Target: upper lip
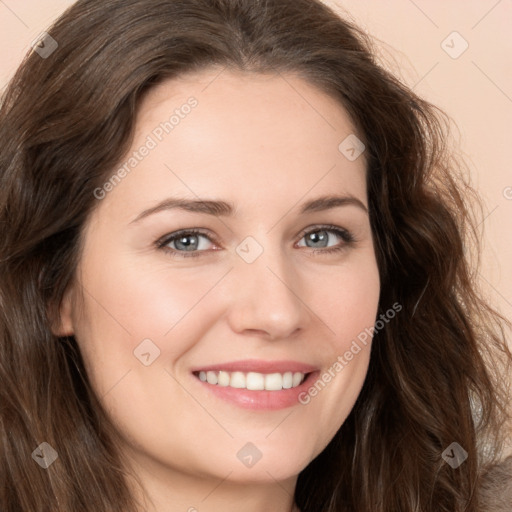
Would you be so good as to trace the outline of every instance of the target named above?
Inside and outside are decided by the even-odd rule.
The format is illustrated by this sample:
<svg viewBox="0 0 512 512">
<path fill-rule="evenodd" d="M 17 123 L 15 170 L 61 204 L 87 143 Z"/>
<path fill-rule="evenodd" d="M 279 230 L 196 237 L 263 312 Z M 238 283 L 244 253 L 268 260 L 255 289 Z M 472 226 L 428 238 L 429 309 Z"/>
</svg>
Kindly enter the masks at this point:
<svg viewBox="0 0 512 512">
<path fill-rule="evenodd" d="M 266 374 L 271 373 L 279 373 L 294 372 L 309 373 L 318 369 L 310 364 L 289 360 L 282 360 L 274 361 L 250 359 L 248 360 L 233 361 L 222 363 L 194 368 L 193 367 L 192 372 L 207 371 L 222 371 L 233 372 L 238 371 L 246 373 L 253 372 Z"/>
</svg>

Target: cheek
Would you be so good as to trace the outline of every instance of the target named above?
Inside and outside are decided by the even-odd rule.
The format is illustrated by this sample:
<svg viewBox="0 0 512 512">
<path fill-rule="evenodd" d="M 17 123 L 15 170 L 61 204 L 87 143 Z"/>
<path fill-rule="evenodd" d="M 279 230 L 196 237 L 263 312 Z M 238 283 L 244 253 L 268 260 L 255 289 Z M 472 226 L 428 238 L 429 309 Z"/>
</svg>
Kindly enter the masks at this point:
<svg viewBox="0 0 512 512">
<path fill-rule="evenodd" d="M 133 258 L 124 260 L 121 255 L 114 263 L 89 261 L 88 272 L 84 279 L 94 291 L 94 300 L 91 306 L 98 318 L 104 319 L 111 329 L 130 334 L 134 341 L 139 338 L 153 336 L 160 339 L 168 335 L 177 326 L 184 321 L 189 321 L 189 316 L 203 296 L 209 291 L 222 275 L 222 269 L 204 270 L 198 271 L 192 268 L 178 268 L 174 263 L 165 261 L 165 257 L 156 262 Z"/>
<path fill-rule="evenodd" d="M 331 351 L 331 355 L 335 357 L 349 349 L 352 340 L 367 329 L 374 325 L 376 318 L 380 293 L 380 280 L 377 265 L 372 252 L 368 251 L 363 253 L 355 253 L 342 265 L 338 268 L 333 267 L 317 272 L 315 285 L 310 284 L 312 292 L 308 295 L 311 307 L 327 328 L 325 332 L 329 335 L 329 347 Z"/>
<path fill-rule="evenodd" d="M 105 258 L 90 257 L 82 275 L 85 303 L 84 316 L 80 318 L 75 329 L 89 373 L 100 395 L 111 388 L 127 372 L 142 373 L 148 369 L 144 364 L 144 359 L 151 361 L 151 368 L 169 367 L 201 338 L 201 332 L 206 329 L 212 314 L 211 308 L 215 301 L 201 300 L 222 276 L 222 269 L 199 273 L 191 269 L 171 269 L 164 263 L 149 265 L 133 264 L 116 257 L 115 263 Z M 141 355 L 149 353 L 149 357 Z"/>
<path fill-rule="evenodd" d="M 339 271 L 319 275 L 317 292 L 310 298 L 317 314 L 329 329 L 322 329 L 327 333 L 326 337 L 318 342 L 324 355 L 323 359 L 325 363 L 319 376 L 300 398 L 301 403 L 309 410 L 309 416 L 315 418 L 315 422 L 323 425 L 322 435 L 317 439 L 317 451 L 323 449 L 349 415 L 358 397 L 367 373 L 370 357 L 373 330 L 377 314 L 380 291 L 380 283 L 377 265 L 372 255 L 362 255 L 360 259 L 352 261 Z"/>
</svg>

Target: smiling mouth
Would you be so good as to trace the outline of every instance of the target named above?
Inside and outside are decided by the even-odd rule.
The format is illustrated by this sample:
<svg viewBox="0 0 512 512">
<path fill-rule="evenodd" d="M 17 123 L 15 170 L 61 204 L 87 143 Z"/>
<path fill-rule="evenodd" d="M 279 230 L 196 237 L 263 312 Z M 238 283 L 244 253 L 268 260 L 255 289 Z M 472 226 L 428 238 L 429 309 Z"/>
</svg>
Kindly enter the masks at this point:
<svg viewBox="0 0 512 512">
<path fill-rule="evenodd" d="M 195 377 L 202 381 L 215 386 L 258 391 L 277 391 L 295 388 L 301 385 L 312 372 L 307 373 L 297 372 L 273 373 L 244 372 L 236 371 L 232 372 L 224 371 L 197 371 L 193 373 Z"/>
</svg>

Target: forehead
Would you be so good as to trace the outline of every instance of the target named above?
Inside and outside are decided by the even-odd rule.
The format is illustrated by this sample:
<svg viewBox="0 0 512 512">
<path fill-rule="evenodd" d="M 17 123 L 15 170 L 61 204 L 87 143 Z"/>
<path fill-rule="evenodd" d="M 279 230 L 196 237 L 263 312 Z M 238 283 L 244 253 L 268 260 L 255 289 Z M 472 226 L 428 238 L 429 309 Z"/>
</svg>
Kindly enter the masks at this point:
<svg viewBox="0 0 512 512">
<path fill-rule="evenodd" d="M 271 201 L 295 202 L 309 194 L 318 195 L 337 192 L 358 195 L 362 200 L 366 198 L 364 154 L 354 160 L 349 160 L 340 148 L 344 140 L 355 135 L 354 125 L 340 103 L 297 76 L 278 74 L 266 75 L 214 69 L 164 81 L 147 93 L 139 107 L 132 146 L 121 164 L 128 163 L 133 153 L 145 146 L 151 147 L 144 158 L 130 162 L 134 165 L 125 179 L 106 199 L 113 200 L 116 195 L 131 207 L 145 207 L 167 195 L 213 197 L 229 199 L 238 206 L 259 204 L 268 206 Z"/>
<path fill-rule="evenodd" d="M 152 128 L 170 117 L 173 112 L 179 112 L 192 97 L 198 104 L 186 122 L 180 123 L 179 129 L 173 130 L 167 140 L 185 142 L 184 138 L 189 136 L 193 129 L 195 139 L 202 142 L 213 141 L 219 149 L 239 142 L 244 146 L 264 141 L 267 147 L 281 146 L 284 138 L 287 143 L 285 147 L 303 147 L 304 140 L 315 141 L 317 147 L 320 138 L 325 139 L 325 146 L 337 150 L 340 135 L 355 133 L 352 121 L 341 103 L 298 76 L 290 74 L 262 74 L 223 70 L 217 68 L 164 81 L 149 91 L 140 105 L 137 120 L 138 135 L 142 135 Z M 223 136 L 228 130 L 235 139 L 228 140 Z M 207 138 L 201 139 L 202 134 L 208 134 Z M 219 135 L 214 140 L 215 131 Z"/>
</svg>

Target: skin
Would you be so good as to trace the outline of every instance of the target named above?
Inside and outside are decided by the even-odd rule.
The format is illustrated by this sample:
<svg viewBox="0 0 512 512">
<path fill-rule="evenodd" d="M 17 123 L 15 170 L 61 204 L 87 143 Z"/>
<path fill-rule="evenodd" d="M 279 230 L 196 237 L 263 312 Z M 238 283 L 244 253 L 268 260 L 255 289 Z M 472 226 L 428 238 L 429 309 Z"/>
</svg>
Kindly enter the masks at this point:
<svg viewBox="0 0 512 512">
<path fill-rule="evenodd" d="M 355 131 L 342 105 L 296 76 L 258 75 L 212 69 L 161 83 L 144 98 L 137 118 L 135 138 L 129 154 L 144 144 L 148 135 L 192 95 L 199 103 L 97 206 L 84 228 L 85 241 L 76 277 L 62 301 L 58 335 L 75 334 L 91 383 L 122 436 L 124 461 L 147 489 L 147 510 L 158 512 L 238 511 L 242 503 L 246 512 L 289 512 L 293 505 L 293 494 L 299 472 L 324 449 L 349 414 L 362 387 L 368 367 L 371 342 L 309 403 L 273 411 L 246 410 L 213 396 L 191 373 L 190 368 L 240 359 L 291 360 L 309 363 L 325 372 L 376 319 L 380 284 L 368 214 L 364 209 L 351 204 L 300 216 L 299 207 L 307 200 L 334 193 L 356 197 L 367 207 L 364 155 L 351 162 L 337 149 L 340 142 Z M 220 217 L 174 209 L 161 211 L 132 223 L 140 213 L 169 197 L 220 199 L 233 202 L 237 211 L 234 217 Z M 154 245 L 159 238 L 185 228 L 201 228 L 213 237 L 199 236 L 198 257 L 174 257 Z M 349 230 L 356 240 L 349 244 L 330 231 L 324 245 L 311 243 L 303 231 L 321 232 L 323 223 Z M 161 353 L 148 367 L 142 364 L 132 351 L 149 337 Z M 252 236 L 264 251 L 249 265 L 235 250 L 247 236 Z M 249 469 L 235 455 L 249 441 L 261 451 L 263 457 Z M 339 245 L 343 250 L 330 254 L 320 251 Z M 166 247 L 181 250 L 175 241 Z"/>
</svg>

